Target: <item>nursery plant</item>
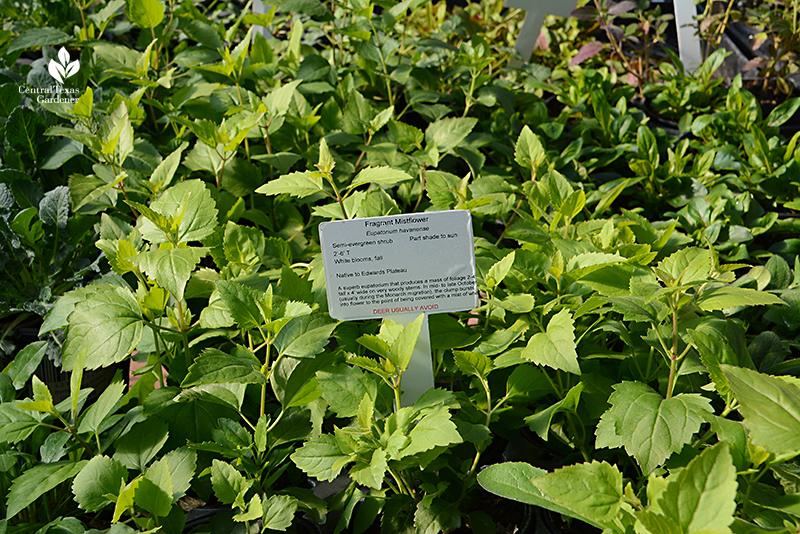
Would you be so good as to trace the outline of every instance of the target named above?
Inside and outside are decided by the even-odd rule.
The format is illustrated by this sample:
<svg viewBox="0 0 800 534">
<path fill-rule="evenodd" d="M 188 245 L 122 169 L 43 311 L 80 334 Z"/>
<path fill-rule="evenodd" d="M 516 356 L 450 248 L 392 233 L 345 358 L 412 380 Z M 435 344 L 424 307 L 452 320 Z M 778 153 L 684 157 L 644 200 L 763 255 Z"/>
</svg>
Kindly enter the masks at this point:
<svg viewBox="0 0 800 534">
<path fill-rule="evenodd" d="M 267 13 L 253 14 L 249 3 L 118 0 L 25 5 L 3 3 L 0 173 L 0 315 L 8 332 L 37 315 L 40 341 L 1 348 L 8 357 L 0 378 L 0 531 L 17 533 L 184 532 L 188 509 L 204 504 L 219 510 L 210 524 L 190 528 L 207 533 L 295 531 L 418 533 L 501 531 L 506 518 L 494 512 L 484 489 L 614 532 L 797 531 L 796 464 L 798 343 L 797 136 L 787 140 L 779 130 L 800 105 L 794 98 L 766 113 L 737 77 L 728 88 L 714 76 L 724 52 L 714 52 L 693 75 L 663 45 L 669 15 L 627 2 L 586 5 L 567 21 L 550 20 L 532 64 L 506 67 L 523 14 L 494 1 L 455 7 L 421 0 L 267 3 Z M 318 229 L 323 221 L 461 208 L 472 212 L 480 305 L 474 310 L 429 318 L 436 387 L 403 407 L 403 376 L 421 328 L 386 320 L 339 323 L 328 315 Z M 66 59 L 80 70 L 62 81 L 75 101 L 38 103 L 33 90 L 54 84 L 48 64 Z M 142 364 L 132 387 L 121 373 L 90 402 L 84 373 L 132 361 Z M 48 355 L 60 360 L 71 379 L 69 397 L 60 403 L 33 370 Z M 324 482 L 335 482 L 340 490 L 322 500 Z M 666 132 L 651 112 L 678 123 Z M 510 455 L 527 463 L 498 463 Z"/>
</svg>

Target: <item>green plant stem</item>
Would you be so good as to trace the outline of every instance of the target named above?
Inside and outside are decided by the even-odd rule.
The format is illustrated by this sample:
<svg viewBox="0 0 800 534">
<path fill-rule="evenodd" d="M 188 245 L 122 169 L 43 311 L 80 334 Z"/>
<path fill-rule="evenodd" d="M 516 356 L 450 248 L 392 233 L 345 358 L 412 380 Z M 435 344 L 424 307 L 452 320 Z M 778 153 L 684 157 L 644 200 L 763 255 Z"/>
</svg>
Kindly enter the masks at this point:
<svg viewBox="0 0 800 534">
<path fill-rule="evenodd" d="M 486 321 L 485 322 L 482 334 L 482 337 L 486 337 L 487 335 L 490 322 L 494 299 L 493 294 L 491 294 L 487 303 Z"/>
<path fill-rule="evenodd" d="M 768 464 L 765 463 L 760 467 L 758 472 L 754 474 L 751 474 L 748 480 L 748 485 L 747 490 L 742 501 L 742 516 L 748 517 L 747 509 L 750 502 L 750 496 L 753 485 L 757 483 L 760 478 L 765 474 L 767 470 Z"/>
<path fill-rule="evenodd" d="M 399 475 L 391 468 L 387 469 L 387 470 L 391 475 L 398 487 L 400 493 L 413 497 L 414 497 L 414 492 L 410 488 L 404 479 Z"/>
<path fill-rule="evenodd" d="M 62 428 L 46 423 L 39 423 L 41 426 L 69 433 L 73 435 L 79 442 L 89 454 L 92 458 L 95 454 L 91 449 L 86 441 L 77 434 L 77 430 L 69 425 L 59 416 L 59 419 L 64 423 L 67 428 Z"/>
<path fill-rule="evenodd" d="M 161 364 L 161 355 L 158 338 L 158 332 L 151 324 L 151 328 L 153 333 L 156 355 L 156 373 L 159 379 L 162 388 L 166 388 L 166 385 L 163 374 L 163 370 Z"/>
<path fill-rule="evenodd" d="M 673 339 L 673 344 L 670 356 L 670 368 L 666 398 L 667 399 L 671 398 L 673 391 L 676 379 L 677 363 L 679 358 L 677 346 L 678 341 L 677 320 L 677 312 L 676 305 L 672 305 L 672 317 Z"/>
<path fill-rule="evenodd" d="M 395 403 L 395 411 L 399 410 L 401 406 L 401 383 L 403 371 L 399 371 L 395 382 L 392 387 L 394 393 Z"/>
<path fill-rule="evenodd" d="M 177 304 L 179 316 L 180 331 L 184 346 L 184 350 L 187 368 L 191 365 L 190 349 L 189 347 L 188 332 L 185 325 L 183 309 L 182 303 L 178 299 Z"/>
</svg>

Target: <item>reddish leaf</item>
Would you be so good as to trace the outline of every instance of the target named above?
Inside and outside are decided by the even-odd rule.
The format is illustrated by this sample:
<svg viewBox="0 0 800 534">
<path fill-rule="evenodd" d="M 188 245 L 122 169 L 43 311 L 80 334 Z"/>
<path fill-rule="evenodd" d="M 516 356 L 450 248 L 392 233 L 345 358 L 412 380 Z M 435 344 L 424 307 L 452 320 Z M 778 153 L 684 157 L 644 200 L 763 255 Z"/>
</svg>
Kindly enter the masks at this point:
<svg viewBox="0 0 800 534">
<path fill-rule="evenodd" d="M 629 72 L 626 77 L 626 81 L 628 85 L 637 86 L 638 84 L 638 79 L 635 74 Z"/>
<path fill-rule="evenodd" d="M 590 58 L 597 54 L 603 48 L 603 44 L 597 41 L 592 41 L 582 46 L 578 53 L 574 56 L 570 62 L 569 66 L 577 65 Z"/>
<path fill-rule="evenodd" d="M 546 32 L 542 30 L 537 38 L 534 49 L 547 50 L 549 47 L 549 41 Z"/>
<path fill-rule="evenodd" d="M 581 20 L 593 21 L 597 19 L 598 15 L 597 9 L 592 6 L 583 6 L 585 7 L 578 8 L 572 11 L 570 15 L 575 18 Z"/>
<path fill-rule="evenodd" d="M 759 69 L 765 66 L 766 62 L 763 58 L 755 57 L 747 62 L 741 69 L 743 72 L 754 69 Z"/>
<path fill-rule="evenodd" d="M 624 33 L 622 29 L 618 26 L 614 25 L 607 25 L 607 31 L 609 32 L 616 42 L 620 43 L 624 37 Z"/>
<path fill-rule="evenodd" d="M 610 7 L 608 11 L 609 15 L 615 16 L 624 13 L 626 13 L 636 8 L 636 4 L 629 0 L 622 0 L 624 1 L 615 4 Z"/>
</svg>

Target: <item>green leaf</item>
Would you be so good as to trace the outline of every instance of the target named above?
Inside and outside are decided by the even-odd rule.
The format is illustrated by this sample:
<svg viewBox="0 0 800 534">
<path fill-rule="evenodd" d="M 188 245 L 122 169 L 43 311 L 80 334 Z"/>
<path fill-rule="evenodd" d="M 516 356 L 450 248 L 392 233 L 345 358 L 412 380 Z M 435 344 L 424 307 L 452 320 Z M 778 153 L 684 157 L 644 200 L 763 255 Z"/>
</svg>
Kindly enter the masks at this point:
<svg viewBox="0 0 800 534">
<path fill-rule="evenodd" d="M 162 160 L 150 176 L 150 182 L 155 185 L 160 189 L 165 188 L 169 186 L 180 163 L 183 150 L 189 145 L 184 142 L 168 156 Z"/>
<path fill-rule="evenodd" d="M 580 517 L 589 518 L 596 524 L 610 524 L 618 515 L 623 498 L 622 474 L 616 467 L 604 462 L 594 462 L 578 464 L 558 469 L 541 477 L 533 479 L 532 483 L 541 490 L 544 495 L 554 502 L 572 511 Z"/>
<path fill-rule="evenodd" d="M 116 502 L 112 522 L 117 522 L 126 510 L 133 510 L 134 506 L 134 498 L 136 490 L 141 482 L 142 478 L 138 477 L 124 487 L 124 489 L 120 492 Z"/>
<path fill-rule="evenodd" d="M 298 504 L 296 499 L 287 495 L 272 495 L 263 505 L 264 513 L 262 519 L 263 529 L 285 531 L 292 523 Z"/>
<path fill-rule="evenodd" d="M 544 396 L 551 392 L 551 386 L 547 383 L 548 378 L 544 375 L 544 371 L 532 365 L 524 364 L 514 366 L 514 370 L 509 377 L 506 384 L 506 391 L 509 398 L 517 397 L 528 398 L 532 399 Z"/>
<path fill-rule="evenodd" d="M 113 458 L 122 463 L 129 469 L 145 472 L 148 463 L 152 460 L 165 444 L 168 437 L 168 425 L 156 417 L 151 417 L 134 425 L 117 443 L 117 448 Z"/>
<path fill-rule="evenodd" d="M 5 128 L 5 140 L 11 150 L 15 151 L 19 154 L 35 160 L 39 154 L 39 144 L 45 129 L 45 123 L 41 116 L 31 109 L 23 107 L 19 107 L 14 110 L 6 121 Z"/>
<path fill-rule="evenodd" d="M 658 269 L 671 275 L 672 279 L 684 285 L 707 280 L 710 273 L 712 265 L 711 251 L 704 249 L 691 247 L 682 249 L 661 261 L 658 265 Z"/>
<path fill-rule="evenodd" d="M 794 97 L 786 100 L 773 109 L 772 111 L 766 119 L 767 124 L 771 127 L 778 127 L 784 124 L 795 115 L 800 106 L 800 97 Z"/>
<path fill-rule="evenodd" d="M 101 239 L 96 242 L 96 246 L 103 251 L 110 265 L 115 272 L 120 275 L 134 271 L 136 268 L 131 259 L 139 253 L 130 241 L 123 239 L 119 239 L 113 240 Z"/>
<path fill-rule="evenodd" d="M 436 498 L 428 507 L 423 499 L 417 505 L 414 517 L 417 534 L 438 534 L 441 532 L 451 532 L 458 528 L 461 524 L 461 513 L 458 509 L 457 504 L 445 499 L 440 499 Z M 475 525 L 472 525 L 474 533 Z"/>
<path fill-rule="evenodd" d="M 342 122 L 342 129 L 349 134 L 357 135 L 366 134 L 370 127 L 370 122 L 374 119 L 377 114 L 372 104 L 359 91 L 353 91 L 343 111 Z"/>
<path fill-rule="evenodd" d="M 388 358 L 395 367 L 400 371 L 404 371 L 407 367 L 421 331 L 422 325 L 424 318 L 424 314 L 420 314 L 417 318 L 404 327 L 398 336 L 391 345 L 391 349 Z"/>
<path fill-rule="evenodd" d="M 461 436 L 458 432 L 455 424 L 451 419 L 450 412 L 444 407 L 440 407 L 423 417 L 414 427 L 409 434 L 410 444 L 402 450 L 402 456 L 408 456 L 416 454 L 438 447 L 444 447 L 462 442 Z"/>
<path fill-rule="evenodd" d="M 254 494 L 247 506 L 246 510 L 233 516 L 233 520 L 236 522 L 242 522 L 251 521 L 261 518 L 264 512 L 261 500 L 259 494 Z"/>
<path fill-rule="evenodd" d="M 13 403 L 0 403 L 0 442 L 16 443 L 26 439 L 39 427 L 39 420 L 35 418 L 31 415 L 13 405 Z"/>
<path fill-rule="evenodd" d="M 121 361 L 135 349 L 141 340 L 143 324 L 140 306 L 128 289 L 116 286 L 104 285 L 97 292 L 87 294 L 84 300 L 78 302 L 68 318 L 69 325 L 66 332 L 66 339 L 63 350 L 63 368 L 68 371 L 72 370 L 78 356 L 84 351 L 85 355 L 84 365 L 86 369 L 94 369 Z"/>
<path fill-rule="evenodd" d="M 380 490 L 383 485 L 385 472 L 388 466 L 387 457 L 387 451 L 378 447 L 373 451 L 369 464 L 365 463 L 359 462 L 350 469 L 349 474 L 352 479 L 357 483 L 377 490 Z"/>
<path fill-rule="evenodd" d="M 207 348 L 195 359 L 181 385 L 183 388 L 204 384 L 225 384 L 229 383 L 250 384 L 265 384 L 266 380 L 260 369 L 262 363 L 248 350 L 242 347 L 237 347 L 233 354 L 228 354 L 215 348 Z"/>
<path fill-rule="evenodd" d="M 41 27 L 27 30 L 22 32 L 10 42 L 9 46 L 5 53 L 10 55 L 19 50 L 26 50 L 35 47 L 39 47 L 47 45 L 56 45 L 64 43 L 72 39 L 69 35 L 57 29 L 49 27 Z"/>
<path fill-rule="evenodd" d="M 96 433 L 107 416 L 113 412 L 122 398 L 126 385 L 118 373 L 112 382 L 103 392 L 100 396 L 86 411 L 83 415 L 78 426 L 78 433 L 92 432 Z"/>
<path fill-rule="evenodd" d="M 720 396 L 727 399 L 731 393 L 730 387 L 728 381 L 720 367 L 720 363 L 725 363 L 734 364 L 738 363 L 735 355 L 727 342 L 722 338 L 721 334 L 709 329 L 704 332 L 699 329 L 686 331 L 688 334 L 699 355 L 701 361 L 706 368 L 717 392 Z"/>
<path fill-rule="evenodd" d="M 134 501 L 137 506 L 155 516 L 165 517 L 169 514 L 171 507 L 173 490 L 171 477 L 168 464 L 165 458 L 154 463 L 147 471 L 136 488 L 134 494 Z"/>
<path fill-rule="evenodd" d="M 22 100 L 22 96 L 16 83 L 5 83 L 0 86 L 0 118 L 7 118 L 18 107 Z"/>
<path fill-rule="evenodd" d="M 247 330 L 253 329 L 263 324 L 269 320 L 269 317 L 264 317 L 261 303 L 263 295 L 253 289 L 238 282 L 232 281 L 218 280 L 215 285 L 223 302 L 224 302 L 230 315 L 234 320 L 239 328 Z"/>
<path fill-rule="evenodd" d="M 174 249 L 143 252 L 131 258 L 134 265 L 143 271 L 160 286 L 168 290 L 177 300 L 183 300 L 184 290 L 190 276 L 200 259 L 207 255 L 209 248 L 205 247 L 192 247 L 188 248 Z"/>
<path fill-rule="evenodd" d="M 547 408 L 531 416 L 525 417 L 524 422 L 542 439 L 547 440 L 548 435 L 551 422 L 554 415 L 559 412 L 568 412 L 577 413 L 577 407 L 584 384 L 581 382 L 571 388 L 564 398 Z"/>
<path fill-rule="evenodd" d="M 266 451 L 267 445 L 267 427 L 270 422 L 268 414 L 262 414 L 257 423 L 254 434 L 254 443 L 255 443 L 257 452 L 262 453 Z"/>
<path fill-rule="evenodd" d="M 492 356 L 500 353 L 504 351 L 527 331 L 528 327 L 528 323 L 522 319 L 518 319 L 511 327 L 501 330 L 497 330 L 482 340 L 480 344 L 474 351 L 488 356 Z"/>
<path fill-rule="evenodd" d="M 6 374 L 11 378 L 13 385 L 16 390 L 20 390 L 29 380 L 41 362 L 46 352 L 47 346 L 47 341 L 36 341 L 25 346 L 13 359 L 3 371 Z"/>
<path fill-rule="evenodd" d="M 733 514 L 736 508 L 737 481 L 735 468 L 726 442 L 722 442 L 706 449 L 696 457 L 669 482 L 660 494 L 658 504 L 659 513 L 653 513 L 652 509 L 647 513 L 637 513 L 637 518 L 652 532 L 659 532 L 657 525 L 661 523 L 661 519 L 677 528 L 676 533 L 683 534 L 698 532 L 729 532 L 728 526 L 733 522 Z"/>
<path fill-rule="evenodd" d="M 75 476 L 87 464 L 87 460 L 80 461 L 64 461 L 47 464 L 40 464 L 28 469 L 13 480 L 7 499 L 6 519 L 10 519 L 41 497 L 42 495 Z"/>
<path fill-rule="evenodd" d="M 507 462 L 490 466 L 479 473 L 477 479 L 479 484 L 488 491 L 509 499 L 545 508 L 570 517 L 577 517 L 601 529 L 606 528 L 588 517 L 582 517 L 563 506 L 554 502 L 535 485 L 534 481 L 547 474 L 544 470 L 523 462 Z"/>
<path fill-rule="evenodd" d="M 286 355 L 298 358 L 310 358 L 322 352 L 327 345 L 333 331 L 338 323 L 325 314 L 316 313 L 292 318 L 281 330 L 275 338 L 274 345 L 278 351 L 279 355 Z"/>
<path fill-rule="evenodd" d="M 184 447 L 170 451 L 161 461 L 166 461 L 168 465 L 173 488 L 172 501 L 176 501 L 186 494 L 195 475 L 197 459 L 197 454 L 194 450 Z"/>
<path fill-rule="evenodd" d="M 390 167 L 383 166 L 381 167 L 368 167 L 359 172 L 350 184 L 348 188 L 354 188 L 362 184 L 392 185 L 407 180 L 413 180 L 411 176 L 401 170 Z"/>
<path fill-rule="evenodd" d="M 88 118 L 92 117 L 93 99 L 94 94 L 92 88 L 88 87 L 74 105 L 72 111 L 73 114 L 84 118 Z"/>
<path fill-rule="evenodd" d="M 734 395 L 739 404 L 739 412 L 744 416 L 744 423 L 750 434 L 753 444 L 763 447 L 767 451 L 780 457 L 792 457 L 800 454 L 800 388 L 796 383 L 792 383 L 779 377 L 763 374 L 753 370 L 727 365 L 720 365 L 729 382 Z"/>
<path fill-rule="evenodd" d="M 533 296 L 529 294 L 515 294 L 508 296 L 501 301 L 495 301 L 495 305 L 503 309 L 512 313 L 529 313 L 535 307 L 535 300 Z"/>
<path fill-rule="evenodd" d="M 573 191 L 569 196 L 567 196 L 558 211 L 570 220 L 580 213 L 585 205 L 586 201 L 585 192 L 581 189 Z"/>
<path fill-rule="evenodd" d="M 294 452 L 291 456 L 292 461 L 305 473 L 320 480 L 331 481 L 337 477 L 349 458 L 347 455 L 343 454 L 338 445 L 334 435 L 324 434 L 316 438 L 310 439 L 299 449 Z"/>
<path fill-rule="evenodd" d="M 536 170 L 542 163 L 546 155 L 542 144 L 538 136 L 532 132 L 530 128 L 526 125 L 522 130 L 516 144 L 514 157 L 516 162 L 522 167 Z"/>
<path fill-rule="evenodd" d="M 492 361 L 489 357 L 475 352 L 465 351 L 453 351 L 455 362 L 462 373 L 482 378 L 486 378 L 493 368 Z"/>
<path fill-rule="evenodd" d="M 535 334 L 529 341 L 522 354 L 524 358 L 538 365 L 542 365 L 580 375 L 581 371 L 578 363 L 574 333 L 574 322 L 568 310 L 563 309 L 551 319 L 547 326 L 546 331 Z"/>
<path fill-rule="evenodd" d="M 315 175 L 313 177 L 311 172 L 295 172 L 290 174 L 281 176 L 258 188 L 255 192 L 270 196 L 271 195 L 288 194 L 297 198 L 303 198 L 324 191 L 322 177 Z"/>
<path fill-rule="evenodd" d="M 705 311 L 711 311 L 720 310 L 742 306 L 755 306 L 785 304 L 783 300 L 772 294 L 753 289 L 727 286 L 713 287 L 702 292 L 697 299 L 697 303 L 700 308 Z"/>
<path fill-rule="evenodd" d="M 165 5 L 159 0 L 126 0 L 127 3 L 125 13 L 129 20 L 140 27 L 145 29 L 157 27 L 163 20 L 165 16 Z"/>
<path fill-rule="evenodd" d="M 265 252 L 265 243 L 264 234 L 259 229 L 242 226 L 228 221 L 225 228 L 223 243 L 223 249 L 226 259 L 231 262 L 239 264 L 246 269 L 256 265 L 260 262 Z"/>
<path fill-rule="evenodd" d="M 150 207 L 155 212 L 167 218 L 174 217 L 180 222 L 175 232 L 174 238 L 179 242 L 198 241 L 212 234 L 217 226 L 217 216 L 218 212 L 210 192 L 201 180 L 187 180 L 179 183 L 165 191 Z M 170 241 L 169 236 L 149 220 L 145 218 L 140 218 L 137 226 L 143 237 L 152 243 L 162 243 Z"/>
<path fill-rule="evenodd" d="M 425 137 L 428 144 L 434 146 L 441 154 L 455 148 L 471 133 L 478 121 L 477 118 L 452 118 L 440 119 L 430 124 L 426 130 Z"/>
<path fill-rule="evenodd" d="M 229 464 L 215 459 L 212 463 L 211 478 L 212 486 L 217 499 L 224 504 L 233 504 L 238 498 L 242 498 L 252 484 L 254 480 L 246 480 L 242 474 Z"/>
<path fill-rule="evenodd" d="M 39 204 L 39 217 L 43 224 L 47 226 L 56 226 L 62 230 L 66 228 L 69 216 L 70 201 L 69 190 L 68 186 L 58 186 L 52 190 L 47 192 Z"/>
<path fill-rule="evenodd" d="M 128 474 L 127 469 L 123 464 L 106 456 L 99 455 L 92 458 L 79 472 L 72 483 L 72 492 L 80 508 L 89 512 L 97 512 L 109 504 L 115 503 L 121 490 L 124 486 Z"/>
<path fill-rule="evenodd" d="M 497 262 L 490 268 L 486 277 L 487 285 L 491 289 L 499 285 L 503 281 L 510 271 L 515 259 L 515 251 L 512 251 Z"/>
<path fill-rule="evenodd" d="M 426 191 L 434 207 L 441 210 L 448 210 L 461 203 L 460 189 L 461 179 L 454 175 L 446 172 L 430 170 L 426 172 Z"/>
<path fill-rule="evenodd" d="M 319 387 L 325 400 L 339 417 L 352 417 L 357 414 L 360 404 L 365 397 L 376 398 L 377 394 L 377 389 L 374 381 L 367 377 L 359 369 L 347 366 L 338 366 L 329 371 L 318 371 L 316 375 Z"/>
<path fill-rule="evenodd" d="M 623 382 L 613 386 L 614 390 L 608 401 L 612 406 L 602 416 L 596 428 L 596 444 L 598 448 L 612 448 L 624 446 L 626 451 L 636 459 L 645 474 L 649 474 L 672 454 L 681 450 L 698 430 L 711 410 L 709 400 L 698 394 L 682 394 L 666 399 L 648 386 L 639 382 Z"/>
</svg>

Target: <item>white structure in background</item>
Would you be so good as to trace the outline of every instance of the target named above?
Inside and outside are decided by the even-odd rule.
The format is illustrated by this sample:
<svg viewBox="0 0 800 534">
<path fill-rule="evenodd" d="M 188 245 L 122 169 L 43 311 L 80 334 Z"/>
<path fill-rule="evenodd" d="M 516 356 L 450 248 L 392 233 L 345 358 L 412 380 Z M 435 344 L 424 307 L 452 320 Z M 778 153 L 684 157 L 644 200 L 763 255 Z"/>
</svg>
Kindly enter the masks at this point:
<svg viewBox="0 0 800 534">
<path fill-rule="evenodd" d="M 515 48 L 522 58 L 523 62 L 528 62 L 534 50 L 537 40 L 546 17 L 549 14 L 566 18 L 576 7 L 576 0 L 505 0 L 504 5 L 509 8 L 517 8 L 527 12 L 521 29 L 517 37 Z M 511 63 L 510 67 L 516 67 L 520 65 Z"/>
<path fill-rule="evenodd" d="M 516 8 L 526 11 L 526 16 L 522 27 L 517 37 L 515 48 L 526 63 L 532 54 L 545 19 L 548 14 L 564 17 L 568 16 L 576 7 L 576 0 L 505 0 L 504 5 L 509 8 Z M 687 71 L 692 72 L 702 63 L 702 55 L 700 42 L 695 32 L 693 16 L 696 12 L 694 0 L 674 0 L 675 19 L 678 32 L 679 56 Z M 510 66 L 515 67 L 520 66 L 512 62 Z"/>
<path fill-rule="evenodd" d="M 703 61 L 700 41 L 695 32 L 693 16 L 696 14 L 695 0 L 674 0 L 674 11 L 678 35 L 679 55 L 686 71 L 693 72 Z"/>
<path fill-rule="evenodd" d="M 263 0 L 254 0 L 253 7 L 252 9 L 254 14 L 266 14 L 268 11 L 264 5 Z M 262 26 L 258 26 L 255 30 L 261 33 L 263 37 L 268 38 L 272 38 L 272 35 L 268 28 Z M 274 8 L 271 5 L 270 9 Z"/>
</svg>

